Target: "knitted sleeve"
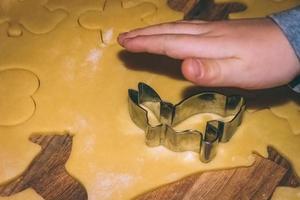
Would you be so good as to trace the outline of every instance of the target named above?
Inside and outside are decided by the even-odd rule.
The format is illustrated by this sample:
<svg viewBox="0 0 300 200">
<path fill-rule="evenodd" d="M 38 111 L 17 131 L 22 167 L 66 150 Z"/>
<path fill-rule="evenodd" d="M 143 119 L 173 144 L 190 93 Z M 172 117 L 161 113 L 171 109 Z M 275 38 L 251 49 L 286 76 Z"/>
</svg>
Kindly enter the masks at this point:
<svg viewBox="0 0 300 200">
<path fill-rule="evenodd" d="M 299 60 L 300 60 L 300 6 L 298 6 L 294 8 L 289 10 L 278 13 L 273 14 L 268 17 L 272 18 L 275 23 L 279 26 L 287 38 L 294 50 Z M 299 76 L 293 80 L 289 85 L 293 90 L 299 93 L 300 93 L 300 76 Z"/>
</svg>

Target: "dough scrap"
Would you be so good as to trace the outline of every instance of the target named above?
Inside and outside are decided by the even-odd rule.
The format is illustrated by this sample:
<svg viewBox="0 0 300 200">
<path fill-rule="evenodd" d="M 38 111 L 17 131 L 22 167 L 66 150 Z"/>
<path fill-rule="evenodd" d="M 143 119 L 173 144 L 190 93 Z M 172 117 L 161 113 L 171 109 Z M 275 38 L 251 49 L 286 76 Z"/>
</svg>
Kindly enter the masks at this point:
<svg viewBox="0 0 300 200">
<path fill-rule="evenodd" d="M 181 12 L 175 12 L 175 11 L 170 9 L 167 4 L 167 1 L 157 0 L 122 0 L 122 4 L 124 8 L 127 8 L 135 6 L 143 2 L 150 2 L 156 5 L 156 11 L 155 15 L 150 15 L 152 16 L 145 17 L 144 21 L 150 24 L 154 24 L 167 22 L 172 21 L 174 20 L 174 16 L 179 19 L 183 19 L 183 13 Z"/>
<path fill-rule="evenodd" d="M 280 187 L 278 188 L 277 188 L 272 197 L 272 200 L 299 200 L 300 198 L 300 188 L 294 188 L 284 187 Z"/>
<path fill-rule="evenodd" d="M 273 13 L 279 12 L 288 9 L 292 8 L 300 4 L 299 0 L 237 0 L 233 2 L 242 3 L 244 4 L 248 7 L 245 11 L 234 13 L 229 14 L 229 18 L 231 19 L 250 18 L 264 17 Z M 234 1 L 230 0 L 215 0 L 215 3 L 229 3 Z"/>
<path fill-rule="evenodd" d="M 294 134 L 300 135 L 300 125 L 299 121 L 300 117 L 300 109 L 299 102 L 294 101 L 290 101 L 290 102 L 281 105 L 277 105 L 270 108 L 273 113 L 279 117 L 281 117 L 287 120 L 289 123 Z"/>
<path fill-rule="evenodd" d="M 32 96 L 37 90 L 39 86 L 39 80 L 37 76 L 32 72 L 24 69 L 18 68 L 13 68 L 0 71 L 0 122 L 0 126 L 14 126 L 26 122 L 34 114 L 36 107 L 35 102 Z"/>
<path fill-rule="evenodd" d="M 49 32 L 54 29 L 57 25 L 59 23 L 66 17 L 66 13 L 60 10 L 50 10 L 45 6 L 46 0 L 22 0 L 24 1 L 18 0 L 2 0 L 0 3 L 0 24 L 4 23 L 8 23 L 9 25 L 7 32 L 7 35 L 11 37 L 20 37 L 23 33 L 23 28 L 35 34 L 41 34 Z"/>
<path fill-rule="evenodd" d="M 25 200 L 23 199 L 28 200 L 26 199 L 31 200 L 45 200 L 37 194 L 33 189 L 27 189 L 23 191 L 19 193 L 18 193 L 15 195 L 8 197 L 1 197 L 0 195 L 0 200 Z M 25 198 L 28 197 L 30 198 Z"/>
<path fill-rule="evenodd" d="M 62 9 L 68 11 L 69 14 L 71 15 L 75 15 L 77 16 L 84 12 L 88 10 L 96 10 L 103 11 L 103 7 L 106 0 L 84 0 L 86 1 L 78 0 L 71 0 L 73 1 L 67 0 L 48 0 L 47 4 L 46 4 L 48 8 L 49 8 L 52 10 Z"/>
<path fill-rule="evenodd" d="M 120 32 L 127 31 L 131 29 L 147 25 L 143 21 L 144 18 L 155 13 L 156 9 L 155 5 L 151 3 L 140 3 L 131 7 L 125 8 L 122 6 L 122 2 L 119 0 L 106 0 L 104 8 L 102 12 L 98 10 L 91 10 L 87 11 L 80 16 L 78 21 L 80 25 L 84 28 L 91 30 L 101 30 L 102 36 L 102 40 L 104 44 L 114 43 L 116 42 L 116 38 Z M 116 23 L 117 20 L 126 21 L 126 23 Z"/>
</svg>

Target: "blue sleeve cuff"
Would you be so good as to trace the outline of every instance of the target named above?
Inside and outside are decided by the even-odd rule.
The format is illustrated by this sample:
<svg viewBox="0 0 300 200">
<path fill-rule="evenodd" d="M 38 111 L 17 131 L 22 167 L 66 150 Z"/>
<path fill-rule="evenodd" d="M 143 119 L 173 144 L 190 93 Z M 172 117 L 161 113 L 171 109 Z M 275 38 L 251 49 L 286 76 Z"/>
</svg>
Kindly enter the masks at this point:
<svg viewBox="0 0 300 200">
<path fill-rule="evenodd" d="M 287 85 L 294 91 L 298 93 L 300 93 L 300 76 L 299 76 L 298 77 L 297 76 L 294 80 Z"/>
<path fill-rule="evenodd" d="M 294 50 L 300 62 L 300 6 L 298 6 L 294 8 L 289 10 L 278 13 L 276 13 L 269 16 L 273 19 L 273 20 L 281 29 L 287 38 Z M 294 91 L 298 93 L 300 93 L 300 76 L 299 76 L 293 80 L 288 86 Z"/>
<path fill-rule="evenodd" d="M 269 16 L 274 20 L 274 21 L 281 29 L 287 38 L 294 50 L 299 60 L 300 58 L 300 6 L 298 6 L 294 8 L 289 10 L 278 13 L 276 13 Z"/>
</svg>

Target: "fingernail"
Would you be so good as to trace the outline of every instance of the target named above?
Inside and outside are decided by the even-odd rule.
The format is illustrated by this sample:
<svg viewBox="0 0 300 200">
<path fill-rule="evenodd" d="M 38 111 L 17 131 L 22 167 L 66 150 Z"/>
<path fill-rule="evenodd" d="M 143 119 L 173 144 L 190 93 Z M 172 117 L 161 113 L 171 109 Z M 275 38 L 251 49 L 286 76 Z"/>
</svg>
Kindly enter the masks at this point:
<svg viewBox="0 0 300 200">
<path fill-rule="evenodd" d="M 118 37 L 118 40 L 120 44 L 123 44 L 125 38 L 127 33 L 129 32 L 123 32 L 125 33 L 120 33 Z"/>
<path fill-rule="evenodd" d="M 131 39 L 129 38 L 125 38 L 120 42 L 119 42 L 122 47 L 127 48 L 127 42 Z"/>
</svg>

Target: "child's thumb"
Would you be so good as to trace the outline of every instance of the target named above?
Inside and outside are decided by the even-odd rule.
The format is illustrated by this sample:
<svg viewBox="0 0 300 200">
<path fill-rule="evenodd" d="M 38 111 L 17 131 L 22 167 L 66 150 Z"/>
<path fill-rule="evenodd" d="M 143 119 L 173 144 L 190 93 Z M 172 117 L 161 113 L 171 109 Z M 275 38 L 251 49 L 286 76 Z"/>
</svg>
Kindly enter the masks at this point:
<svg viewBox="0 0 300 200">
<path fill-rule="evenodd" d="M 196 58 L 188 58 L 190 59 L 185 59 L 182 64 L 182 72 L 185 78 L 199 85 L 206 86 L 233 86 L 229 76 L 230 76 L 231 72 L 233 69 L 232 67 L 228 66 L 228 61 L 226 60 L 203 59 Z"/>
</svg>

